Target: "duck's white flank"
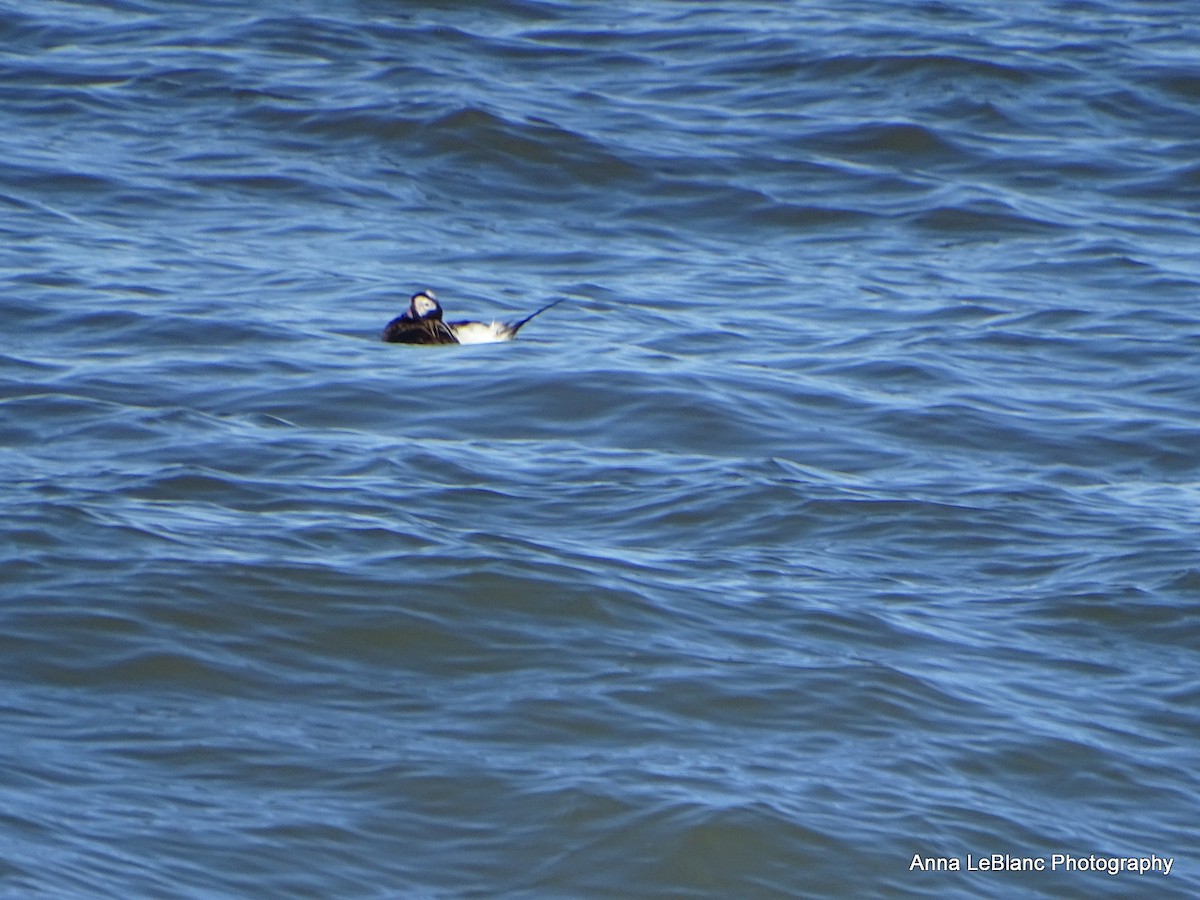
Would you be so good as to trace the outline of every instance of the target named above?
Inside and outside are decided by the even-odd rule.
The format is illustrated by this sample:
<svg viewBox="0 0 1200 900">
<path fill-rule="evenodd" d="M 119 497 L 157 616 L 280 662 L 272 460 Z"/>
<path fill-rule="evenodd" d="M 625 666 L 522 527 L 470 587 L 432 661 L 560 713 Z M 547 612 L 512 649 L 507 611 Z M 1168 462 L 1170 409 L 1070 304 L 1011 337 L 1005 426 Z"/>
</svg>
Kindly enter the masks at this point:
<svg viewBox="0 0 1200 900">
<path fill-rule="evenodd" d="M 476 344 L 509 341 L 515 337 L 515 330 L 511 325 L 495 321 L 488 323 L 473 321 L 471 322 L 451 323 L 450 328 L 460 344 Z"/>
</svg>

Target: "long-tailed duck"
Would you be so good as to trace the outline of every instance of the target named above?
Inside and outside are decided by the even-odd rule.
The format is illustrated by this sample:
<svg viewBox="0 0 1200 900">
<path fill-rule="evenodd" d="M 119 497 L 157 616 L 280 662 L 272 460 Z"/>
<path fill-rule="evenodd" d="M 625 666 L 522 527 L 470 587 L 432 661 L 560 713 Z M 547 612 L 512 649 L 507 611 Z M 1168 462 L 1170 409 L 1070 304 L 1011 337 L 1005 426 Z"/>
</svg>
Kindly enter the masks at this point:
<svg viewBox="0 0 1200 900">
<path fill-rule="evenodd" d="M 520 320 L 511 323 L 470 321 L 443 322 L 443 309 L 432 290 L 421 290 L 411 296 L 409 308 L 405 313 L 388 323 L 381 336 L 384 342 L 416 344 L 469 344 L 508 341 L 514 339 L 519 329 L 534 317 L 561 302 L 563 298 L 559 298 Z"/>
</svg>

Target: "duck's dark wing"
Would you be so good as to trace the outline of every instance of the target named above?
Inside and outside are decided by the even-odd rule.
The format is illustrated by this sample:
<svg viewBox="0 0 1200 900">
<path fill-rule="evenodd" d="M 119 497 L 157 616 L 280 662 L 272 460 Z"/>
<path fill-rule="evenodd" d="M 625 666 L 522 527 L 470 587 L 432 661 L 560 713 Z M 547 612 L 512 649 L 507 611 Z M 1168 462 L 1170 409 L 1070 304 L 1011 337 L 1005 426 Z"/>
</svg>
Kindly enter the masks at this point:
<svg viewBox="0 0 1200 900">
<path fill-rule="evenodd" d="M 443 344 L 455 344 L 459 343 L 458 339 L 444 321 L 438 320 L 435 322 L 430 322 L 431 329 L 436 339 L 432 342 Z"/>
<path fill-rule="evenodd" d="M 444 322 L 437 320 L 429 320 L 413 319 L 405 314 L 389 322 L 382 333 L 382 341 L 387 342 L 413 344 L 457 344 L 458 340 Z"/>
</svg>

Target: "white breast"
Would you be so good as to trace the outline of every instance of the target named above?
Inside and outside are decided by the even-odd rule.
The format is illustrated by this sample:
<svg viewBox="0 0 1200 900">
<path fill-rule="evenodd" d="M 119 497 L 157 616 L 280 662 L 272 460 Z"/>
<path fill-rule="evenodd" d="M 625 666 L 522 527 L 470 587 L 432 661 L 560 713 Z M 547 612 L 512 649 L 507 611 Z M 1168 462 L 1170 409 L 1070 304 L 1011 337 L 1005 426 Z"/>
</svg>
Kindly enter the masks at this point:
<svg viewBox="0 0 1200 900">
<path fill-rule="evenodd" d="M 465 322 L 453 325 L 452 329 L 455 336 L 461 344 L 490 343 L 511 340 L 514 333 L 505 323 L 495 322 L 488 323 L 478 322 Z"/>
</svg>

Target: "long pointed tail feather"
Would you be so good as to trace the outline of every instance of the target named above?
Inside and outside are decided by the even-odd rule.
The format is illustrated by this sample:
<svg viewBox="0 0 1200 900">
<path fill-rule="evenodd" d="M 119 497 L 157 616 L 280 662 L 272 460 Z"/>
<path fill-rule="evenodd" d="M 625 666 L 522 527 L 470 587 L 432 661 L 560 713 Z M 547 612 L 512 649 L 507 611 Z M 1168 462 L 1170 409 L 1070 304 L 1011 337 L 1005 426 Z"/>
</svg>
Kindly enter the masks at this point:
<svg viewBox="0 0 1200 900">
<path fill-rule="evenodd" d="M 509 324 L 508 327 L 514 335 L 520 328 L 534 317 L 566 300 L 566 297 L 560 297 L 518 321 Z"/>
</svg>

